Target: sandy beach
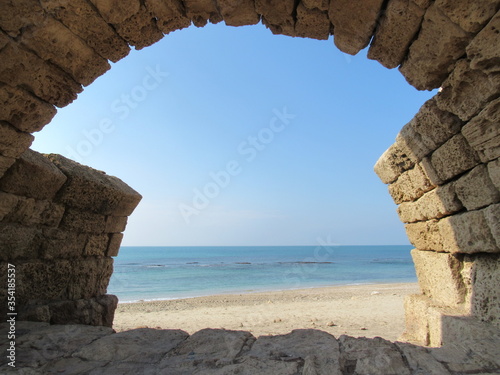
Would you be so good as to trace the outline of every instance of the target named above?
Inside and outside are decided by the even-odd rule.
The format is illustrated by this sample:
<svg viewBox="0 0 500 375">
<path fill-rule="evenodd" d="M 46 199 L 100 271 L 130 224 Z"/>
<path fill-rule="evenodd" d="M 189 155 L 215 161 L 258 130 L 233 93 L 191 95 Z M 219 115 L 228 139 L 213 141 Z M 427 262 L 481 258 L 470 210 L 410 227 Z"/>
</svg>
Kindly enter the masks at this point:
<svg viewBox="0 0 500 375">
<path fill-rule="evenodd" d="M 418 285 L 414 283 L 402 284 L 377 284 L 327 287 L 307 289 L 230 295 L 220 295 L 173 300 L 130 303 L 120 303 L 116 311 L 113 328 L 120 331 L 142 327 L 170 329 L 181 329 L 191 334 L 203 328 L 220 328 L 250 331 L 254 336 L 283 334 L 299 328 L 315 328 L 328 332 L 337 337 L 343 334 L 359 337 L 374 337 L 379 336 L 389 340 L 396 340 L 404 331 L 404 310 L 403 306 L 404 296 L 418 292 Z"/>
</svg>

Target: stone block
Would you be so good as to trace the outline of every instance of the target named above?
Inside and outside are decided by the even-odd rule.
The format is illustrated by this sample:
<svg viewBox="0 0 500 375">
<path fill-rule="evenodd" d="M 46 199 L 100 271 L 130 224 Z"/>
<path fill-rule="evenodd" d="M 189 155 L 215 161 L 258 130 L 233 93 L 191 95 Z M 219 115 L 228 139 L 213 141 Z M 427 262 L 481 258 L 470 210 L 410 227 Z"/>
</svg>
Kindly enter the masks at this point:
<svg viewBox="0 0 500 375">
<path fill-rule="evenodd" d="M 435 99 L 430 99 L 421 107 L 419 111 L 411 121 L 403 127 L 397 137 L 397 142 L 401 145 L 400 147 L 405 150 L 412 160 L 419 161 L 436 149 L 460 131 L 463 123 L 457 116 L 442 110 L 437 106 Z"/>
<path fill-rule="evenodd" d="M 0 121 L 0 155 L 9 158 L 18 158 L 25 150 L 29 148 L 34 138 L 31 134 L 26 133 L 19 131 L 11 125 L 4 122 Z"/>
<path fill-rule="evenodd" d="M 5 221 L 19 223 L 26 226 L 32 226 L 41 225 L 53 227 L 58 227 L 64 212 L 64 207 L 49 201 L 43 200 L 37 200 L 30 198 L 19 197 L 17 206 L 12 212 L 5 217 Z"/>
<path fill-rule="evenodd" d="M 459 25 L 464 30 L 471 33 L 478 33 L 496 13 L 498 9 L 499 3 L 497 0 L 477 0 L 473 1 L 465 0 L 436 0 L 435 4 L 451 21 Z"/>
<path fill-rule="evenodd" d="M 318 9 L 323 11 L 327 11 L 329 10 L 329 6 L 330 0 L 302 0 L 301 2 L 306 8 L 311 9 Z"/>
<path fill-rule="evenodd" d="M 408 366 L 413 374 L 440 375 L 452 375 L 446 368 L 445 365 L 438 361 L 430 354 L 429 350 L 420 346 L 417 346 L 401 342 L 396 342 L 395 344 L 402 353 L 408 363 Z"/>
<path fill-rule="evenodd" d="M 397 181 L 389 185 L 389 192 L 396 204 L 399 204 L 404 202 L 415 201 L 428 191 L 432 190 L 435 186 L 431 182 L 420 164 L 401 174 Z"/>
<path fill-rule="evenodd" d="M 500 159 L 497 159 L 487 164 L 489 176 L 491 180 L 497 189 L 500 190 Z"/>
<path fill-rule="evenodd" d="M 462 278 L 461 271 L 461 261 L 455 255 L 447 253 L 440 253 L 432 251 L 423 251 L 415 249 L 411 252 L 419 284 L 423 294 L 432 300 L 435 304 L 444 306 L 457 307 L 465 302 L 465 298 L 468 292 Z"/>
<path fill-rule="evenodd" d="M 424 16 L 425 10 L 419 6 L 412 0 L 390 0 L 387 4 L 386 8 L 381 17 L 368 53 L 368 58 L 379 61 L 385 67 L 391 69 L 400 65 L 406 56 L 409 47 L 419 30 Z"/>
<path fill-rule="evenodd" d="M 482 162 L 486 162 L 500 157 L 500 99 L 496 99 L 490 103 L 475 117 L 468 122 L 462 129 L 462 133 L 470 145 L 478 154 Z"/>
<path fill-rule="evenodd" d="M 445 143 L 434 152 L 430 158 L 430 161 L 439 178 L 445 181 L 449 180 L 462 173 L 474 167 L 480 162 L 476 152 L 471 147 L 462 134 L 457 134 Z"/>
<path fill-rule="evenodd" d="M 9 42 L 10 38 L 2 31 L 0 31 L 0 49 L 1 49 L 6 46 Z"/>
<path fill-rule="evenodd" d="M 113 261 L 111 258 L 95 257 L 91 257 L 78 260 L 72 262 L 73 271 L 71 283 L 68 287 L 68 298 L 72 300 L 83 299 L 87 299 L 105 294 L 113 271 Z"/>
<path fill-rule="evenodd" d="M 86 211 L 82 211 L 75 209 L 71 208 L 67 208 L 63 216 L 60 226 L 61 228 L 66 230 L 79 232 L 99 234 L 104 233 L 106 218 L 104 215 L 94 213 Z"/>
<path fill-rule="evenodd" d="M 28 51 L 17 45 L 11 42 L 0 51 L 0 59 L 3 63 L 0 67 L 0 81 L 14 87 L 18 86 L 31 92 L 39 98 L 58 107 L 63 107 L 72 102 L 82 90 L 82 87 L 60 68 L 46 62 L 32 52 Z"/>
<path fill-rule="evenodd" d="M 464 121 L 468 121 L 483 109 L 487 104 L 498 96 L 500 84 L 500 74 L 487 74 L 479 70 L 474 70 L 470 68 L 470 62 L 464 59 L 457 61 L 454 69 L 442 86 L 441 92 L 437 94 L 436 99 L 438 106 L 444 110 L 456 114 Z"/>
<path fill-rule="evenodd" d="M 4 223 L 0 223 L 0 260 L 5 261 L 10 261 L 24 259 L 32 259 L 37 257 L 40 244 L 40 231 L 36 228 L 30 227 L 26 227 L 16 224 Z"/>
<path fill-rule="evenodd" d="M 462 204 L 466 207 L 468 211 L 475 210 L 489 205 L 495 203 L 500 202 L 500 192 L 493 184 L 489 177 L 487 166 L 483 164 L 480 164 L 469 172 L 459 178 L 454 184 L 456 193 Z"/>
<path fill-rule="evenodd" d="M 87 0 L 42 0 L 41 4 L 45 11 L 53 16 L 84 41 L 89 46 L 95 50 L 99 55 L 114 62 L 117 62 L 128 54 L 130 50 L 126 42 L 115 32 L 111 26 L 107 24 L 94 7 Z"/>
<path fill-rule="evenodd" d="M 0 121 L 5 121 L 15 127 L 20 131 L 29 133 L 38 131 L 51 121 L 56 112 L 54 106 L 43 101 L 24 90 L 19 88 L 14 88 L 0 83 L 0 102 L 4 103 L 0 108 Z"/>
<path fill-rule="evenodd" d="M 443 246 L 445 251 L 455 253 L 464 253 L 468 254 L 486 252 L 492 253 L 500 251 L 492 235 L 485 217 L 485 210 L 465 212 L 441 219 L 439 223 L 439 230 L 443 239 Z"/>
<path fill-rule="evenodd" d="M 189 27 L 191 24 L 191 20 L 186 15 L 182 1 L 178 0 L 171 0 L 167 1 L 161 0 L 146 0 L 145 5 L 152 15 L 156 17 L 156 22 L 157 26 L 162 33 L 167 34 L 173 31 Z"/>
<path fill-rule="evenodd" d="M 107 175 L 103 172 L 84 166 L 59 155 L 48 155 L 49 158 L 68 178 L 67 182 L 60 191 L 58 195 L 58 200 L 62 203 L 83 211 L 90 211 L 104 215 L 123 216 L 127 216 L 131 214 L 141 199 L 141 195 L 117 178 Z"/>
<path fill-rule="evenodd" d="M 81 257 L 84 253 L 84 249 L 87 241 L 87 235 L 76 232 L 72 232 L 56 228 L 48 228 L 43 230 L 43 241 L 41 241 L 40 256 L 43 259 L 72 259 Z"/>
<path fill-rule="evenodd" d="M 56 194 L 66 181 L 67 177 L 53 164 L 44 155 L 28 149 L 17 160 L 0 181 L 0 189 L 4 191 L 23 196 L 31 197 L 42 200 L 45 199 L 53 199 Z"/>
<path fill-rule="evenodd" d="M 435 220 L 428 220 L 430 221 L 411 223 L 405 225 L 406 232 L 410 242 L 417 248 L 424 250 L 444 251 L 442 234 L 440 230 L 439 221 Z"/>
<path fill-rule="evenodd" d="M 357 54 L 358 52 L 368 46 L 378 21 L 379 16 L 384 2 L 381 0 L 368 0 L 361 3 L 354 2 L 347 0 L 330 0 L 329 17 L 334 27 L 334 43 L 343 52 L 353 55 Z"/>
<path fill-rule="evenodd" d="M 495 240 L 497 247 L 500 247 L 500 204 L 495 204 L 490 206 L 483 210 L 484 215 L 488 226 L 492 235 Z"/>
<path fill-rule="evenodd" d="M 468 58 L 471 60 L 471 69 L 480 70 L 486 73 L 498 72 L 500 68 L 498 61 L 499 51 L 498 47 L 500 44 L 500 10 L 490 21 L 475 37 L 468 46 L 466 50 Z"/>
<path fill-rule="evenodd" d="M 88 237 L 83 254 L 86 256 L 105 256 L 108 247 L 109 237 L 106 233 L 101 235 L 92 235 Z"/>
<path fill-rule="evenodd" d="M 218 23 L 222 21 L 222 16 L 217 8 L 216 0 L 183 0 L 184 5 L 186 10 L 187 17 L 191 19 L 194 25 L 198 27 L 202 27 L 206 25 L 208 21 L 214 24 Z"/>
<path fill-rule="evenodd" d="M 58 66 L 72 77 L 77 82 L 85 86 L 87 86 L 100 76 L 110 69 L 109 63 L 77 36 L 71 32 L 68 28 L 58 21 L 48 16 L 44 22 L 31 29 L 24 31 L 20 40 L 20 42 L 46 61 L 49 61 Z"/>
<path fill-rule="evenodd" d="M 471 305 L 471 309 L 472 315 L 482 321 L 491 323 L 500 328 L 500 275 L 500 254 L 478 254 L 474 260 L 472 272 L 473 286 Z"/>
<path fill-rule="evenodd" d="M 401 174 L 414 166 L 414 162 L 408 155 L 406 151 L 402 148 L 400 143 L 395 143 L 389 147 L 389 149 L 384 152 L 375 165 L 374 170 L 383 183 L 387 184 L 396 181 Z"/>
<path fill-rule="evenodd" d="M 121 242 L 123 238 L 123 234 L 121 233 L 114 233 L 110 235 L 110 238 L 107 253 L 106 255 L 109 257 L 114 257 L 118 255 L 120 247 Z"/>
<path fill-rule="evenodd" d="M 141 5 L 141 0 L 90 0 L 93 5 L 94 5 L 101 15 L 106 22 L 112 24 L 119 24 L 130 18 L 139 12 Z"/>
<path fill-rule="evenodd" d="M 127 221 L 127 217 L 125 216 L 120 217 L 112 216 L 108 216 L 106 219 L 105 228 L 104 232 L 107 233 L 120 233 L 124 231 L 126 227 Z"/>
<path fill-rule="evenodd" d="M 255 8 L 255 4 L 254 0 L 217 0 L 218 7 L 226 25 L 231 26 L 235 26 L 252 25 L 256 24 L 260 22 L 260 15 L 256 12 Z"/>
<path fill-rule="evenodd" d="M 4 175 L 7 170 L 15 163 L 16 159 L 11 157 L 7 157 L 0 155 L 0 178 Z"/>
<path fill-rule="evenodd" d="M 428 8 L 423 20 L 421 28 L 417 38 L 410 47 L 407 58 L 400 67 L 400 71 L 411 85 L 420 90 L 430 90 L 439 87 L 448 76 L 452 69 L 457 59 L 464 55 L 466 47 L 472 39 L 473 35 L 464 31 L 441 12 L 437 6 L 434 4 Z"/>
<path fill-rule="evenodd" d="M 293 0 L 255 0 L 255 8 L 258 14 L 262 15 L 262 23 L 271 30 L 272 34 L 280 34 L 292 36 L 295 36 L 295 22 L 294 13 L 296 10 L 296 2 Z"/>
<path fill-rule="evenodd" d="M 412 294 L 406 296 L 404 301 L 405 311 L 405 330 L 400 340 L 403 341 L 407 341 L 416 344 L 425 346 L 429 345 L 430 338 L 429 337 L 429 328 L 427 316 L 428 314 L 428 309 L 430 305 L 430 299 L 422 294 Z"/>
<path fill-rule="evenodd" d="M 297 7 L 297 20 L 295 26 L 296 36 L 321 40 L 327 40 L 329 37 L 331 28 L 331 24 L 327 12 L 316 8 L 312 9 L 306 8 L 302 2 Z"/>
<path fill-rule="evenodd" d="M 25 28 L 36 25 L 43 21 L 45 16 L 39 2 L 35 0 L 17 0 L 13 1 L 2 1 L 0 4 L 0 28 L 13 38 L 18 37 Z"/>
<path fill-rule="evenodd" d="M 108 335 L 114 331 L 104 331 L 93 333 L 92 340 L 86 341 L 89 337 L 85 335 L 85 332 L 79 332 L 80 326 L 87 325 L 111 327 L 118 300 L 116 296 L 112 295 L 104 295 L 93 298 L 70 301 L 55 301 L 48 304 L 52 324 L 59 325 L 66 325 L 74 335 L 80 339 L 71 341 L 70 344 L 74 351 L 103 336 Z M 71 324 L 79 324 L 76 326 L 68 326 Z M 55 342 L 63 342 L 65 341 L 61 340 Z M 91 368 L 87 367 L 88 371 Z"/>
<path fill-rule="evenodd" d="M 1 221 L 14 210 L 17 206 L 20 198 L 15 195 L 3 192 L 0 191 L 0 221 Z"/>
</svg>

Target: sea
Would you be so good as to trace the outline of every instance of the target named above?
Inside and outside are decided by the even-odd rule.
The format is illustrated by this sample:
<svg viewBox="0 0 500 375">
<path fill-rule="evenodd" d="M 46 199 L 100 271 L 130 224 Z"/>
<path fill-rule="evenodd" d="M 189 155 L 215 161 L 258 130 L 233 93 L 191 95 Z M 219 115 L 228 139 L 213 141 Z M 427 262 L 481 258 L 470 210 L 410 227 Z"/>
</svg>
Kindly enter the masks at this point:
<svg viewBox="0 0 500 375">
<path fill-rule="evenodd" d="M 114 271 L 108 287 L 108 293 L 117 295 L 121 303 L 129 302 L 176 299 L 221 294 L 237 294 L 266 291 L 276 291 L 329 286 L 413 282 L 417 281 L 414 267 L 410 254 L 411 246 L 287 246 L 161 247 L 121 247 L 119 254 L 114 260 Z"/>
</svg>

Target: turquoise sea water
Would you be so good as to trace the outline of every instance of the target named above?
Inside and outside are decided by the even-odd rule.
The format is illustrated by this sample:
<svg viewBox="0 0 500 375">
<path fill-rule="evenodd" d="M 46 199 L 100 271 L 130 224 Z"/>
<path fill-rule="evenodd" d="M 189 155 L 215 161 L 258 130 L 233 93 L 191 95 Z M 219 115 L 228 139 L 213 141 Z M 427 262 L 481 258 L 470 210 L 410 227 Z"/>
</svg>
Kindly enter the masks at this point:
<svg viewBox="0 0 500 375">
<path fill-rule="evenodd" d="M 108 293 L 117 295 L 121 302 L 144 300 L 171 299 L 219 294 L 308 288 L 321 286 L 378 283 L 415 282 L 416 277 L 410 253 L 412 246 L 273 246 L 271 247 L 122 247 L 114 263 L 114 272 L 108 288 Z"/>
</svg>

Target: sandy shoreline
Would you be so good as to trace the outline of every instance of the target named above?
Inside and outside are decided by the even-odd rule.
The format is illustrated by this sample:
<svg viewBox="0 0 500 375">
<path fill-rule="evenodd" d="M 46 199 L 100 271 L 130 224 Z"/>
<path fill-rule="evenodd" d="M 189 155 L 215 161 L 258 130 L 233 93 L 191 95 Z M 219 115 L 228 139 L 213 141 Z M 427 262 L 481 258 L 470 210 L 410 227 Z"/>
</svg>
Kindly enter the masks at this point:
<svg viewBox="0 0 500 375">
<path fill-rule="evenodd" d="M 389 340 L 396 340 L 404 331 L 404 311 L 403 306 L 404 296 L 418 292 L 418 285 L 414 283 L 402 283 L 398 284 L 376 284 L 349 286 L 339 286 L 271 292 L 220 295 L 173 300 L 129 303 L 119 304 L 115 316 L 113 329 L 120 331 L 142 327 L 184 330 L 191 334 L 203 328 L 220 328 L 250 331 L 254 336 L 283 334 L 299 328 L 315 328 L 331 333 L 337 337 L 343 334 L 371 337 L 379 336 Z"/>
</svg>

